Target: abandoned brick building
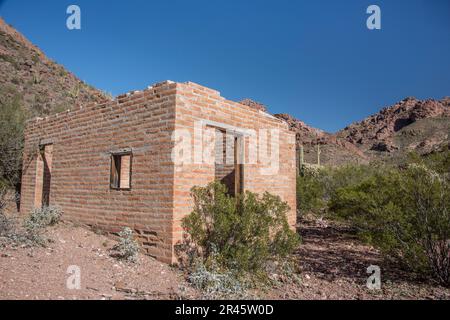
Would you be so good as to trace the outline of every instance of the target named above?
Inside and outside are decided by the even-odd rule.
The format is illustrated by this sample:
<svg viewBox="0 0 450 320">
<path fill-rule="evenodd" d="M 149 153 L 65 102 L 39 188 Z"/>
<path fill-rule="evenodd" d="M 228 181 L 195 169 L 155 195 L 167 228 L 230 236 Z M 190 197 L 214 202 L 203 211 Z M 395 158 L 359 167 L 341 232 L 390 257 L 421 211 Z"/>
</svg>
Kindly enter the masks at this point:
<svg viewBox="0 0 450 320">
<path fill-rule="evenodd" d="M 144 91 L 129 93 L 103 103 L 77 107 L 72 110 L 47 117 L 30 120 L 26 126 L 21 199 L 21 213 L 28 213 L 35 207 L 47 205 L 59 205 L 63 210 L 65 219 L 96 227 L 114 233 L 126 226 L 134 229 L 144 251 L 162 261 L 170 263 L 175 261 L 174 247 L 182 238 L 181 219 L 192 210 L 191 188 L 218 179 L 226 184 L 231 194 L 248 190 L 259 193 L 266 191 L 279 195 L 291 208 L 288 217 L 289 223 L 294 227 L 296 216 L 295 181 L 296 177 L 294 133 L 290 132 L 286 123 L 257 108 L 226 100 L 216 91 L 191 82 L 177 83 L 167 81 L 153 85 Z M 278 170 L 265 172 L 265 153 L 269 157 L 273 151 L 258 154 L 255 162 L 236 160 L 252 156 L 251 144 L 252 134 L 261 129 L 273 129 L 279 131 Z M 203 138 L 196 135 L 196 129 L 199 125 L 203 128 L 215 129 L 214 162 L 194 161 L 199 154 L 195 147 L 204 143 Z M 177 144 L 182 135 L 192 136 L 192 150 L 184 151 L 184 156 L 191 154 L 193 161 L 174 161 Z M 220 148 L 225 136 L 233 136 L 231 151 Z M 231 157 L 231 161 L 216 161 L 223 157 Z M 176 132 L 183 132 L 177 138 Z"/>
</svg>

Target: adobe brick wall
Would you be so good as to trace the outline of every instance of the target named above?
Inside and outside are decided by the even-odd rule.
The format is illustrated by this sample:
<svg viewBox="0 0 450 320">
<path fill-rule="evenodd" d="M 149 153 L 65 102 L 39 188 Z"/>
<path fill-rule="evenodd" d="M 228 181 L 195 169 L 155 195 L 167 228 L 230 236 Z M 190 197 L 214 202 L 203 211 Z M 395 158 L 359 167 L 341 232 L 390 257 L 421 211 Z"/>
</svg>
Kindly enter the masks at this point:
<svg viewBox="0 0 450 320">
<path fill-rule="evenodd" d="M 255 164 L 244 164 L 244 189 L 261 194 L 266 191 L 279 195 L 284 201 L 288 202 L 291 209 L 288 216 L 289 223 L 294 228 L 296 221 L 296 178 L 295 155 L 295 134 L 290 131 L 286 123 L 260 110 L 228 100 L 220 96 L 219 92 L 194 83 L 177 83 L 176 89 L 177 93 L 176 100 L 176 116 L 175 125 L 176 129 L 184 129 L 189 131 L 194 138 L 194 125 L 195 121 L 207 120 L 243 129 L 252 129 L 258 132 L 259 129 L 278 129 L 280 133 L 280 165 L 279 170 L 276 174 L 268 175 L 261 174 L 260 170 L 264 165 L 259 161 Z M 215 164 L 193 164 L 175 165 L 174 208 L 174 223 L 173 230 L 175 243 L 182 241 L 182 234 L 181 219 L 191 211 L 193 203 L 190 194 L 190 189 L 195 185 L 205 185 L 215 179 Z M 245 149 L 248 154 L 249 140 L 245 139 Z"/>
<path fill-rule="evenodd" d="M 173 165 L 170 159 L 172 145 L 171 136 L 174 126 L 175 114 L 175 83 L 162 83 L 142 92 L 120 96 L 116 100 L 86 107 L 29 122 L 25 132 L 25 143 L 21 203 L 21 212 L 27 214 L 35 205 L 36 189 L 43 188 L 36 185 L 36 171 L 42 170 L 39 159 L 39 144 L 51 142 L 53 146 L 50 204 L 61 206 L 64 211 L 64 218 L 70 220 L 98 227 L 109 232 L 116 232 L 126 225 L 138 232 L 140 241 L 147 253 L 165 262 L 172 262 L 172 257 Z M 111 152 L 130 147 L 133 154 L 132 165 L 131 191 L 110 190 L 110 176 Z"/>
<path fill-rule="evenodd" d="M 182 239 L 181 219 L 191 212 L 193 205 L 189 190 L 195 185 L 205 185 L 215 179 L 216 170 L 214 164 L 191 164 L 175 165 L 171 158 L 175 142 L 172 136 L 175 129 L 185 129 L 194 136 L 194 123 L 203 119 L 245 129 L 280 129 L 280 169 L 274 175 L 261 175 L 262 162 L 244 165 L 244 189 L 259 193 L 266 191 L 280 195 L 291 207 L 288 218 L 291 226 L 295 226 L 296 214 L 295 183 L 296 176 L 295 161 L 295 135 L 288 130 L 287 124 L 262 111 L 223 98 L 217 91 L 192 83 L 163 82 L 141 92 L 119 96 L 116 100 L 77 108 L 71 111 L 28 122 L 25 134 L 25 142 L 21 202 L 21 212 L 27 215 L 36 204 L 36 194 L 43 188 L 36 179 L 37 173 L 42 174 L 42 162 L 39 157 L 39 145 L 52 143 L 50 204 L 62 207 L 65 219 L 97 227 L 115 233 L 126 225 L 135 230 L 145 251 L 159 260 L 170 263 L 176 261 L 173 246 Z M 123 149 L 132 149 L 131 190 L 114 190 L 110 188 L 111 153 Z M 245 138 L 245 148 L 248 153 L 249 140 Z"/>
</svg>

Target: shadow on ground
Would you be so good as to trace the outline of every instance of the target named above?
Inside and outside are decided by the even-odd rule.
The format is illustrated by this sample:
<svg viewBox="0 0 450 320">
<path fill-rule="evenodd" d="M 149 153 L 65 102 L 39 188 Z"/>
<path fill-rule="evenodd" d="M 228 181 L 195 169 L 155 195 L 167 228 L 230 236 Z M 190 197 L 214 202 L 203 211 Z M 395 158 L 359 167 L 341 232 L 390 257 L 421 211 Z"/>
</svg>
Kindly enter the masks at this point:
<svg viewBox="0 0 450 320">
<path fill-rule="evenodd" d="M 367 268 L 372 265 L 376 265 L 381 268 L 382 278 L 386 281 L 396 282 L 398 281 L 421 282 L 425 281 L 412 274 L 404 271 L 391 263 L 383 259 L 378 251 L 372 247 L 361 243 L 348 227 L 335 224 L 326 226 L 320 225 L 313 221 L 301 221 L 300 225 L 298 229 L 303 241 L 302 245 L 298 251 L 299 261 L 302 271 L 314 273 L 317 277 L 328 281 L 332 281 L 344 278 L 358 283 L 365 284 L 369 275 L 367 272 Z"/>
</svg>

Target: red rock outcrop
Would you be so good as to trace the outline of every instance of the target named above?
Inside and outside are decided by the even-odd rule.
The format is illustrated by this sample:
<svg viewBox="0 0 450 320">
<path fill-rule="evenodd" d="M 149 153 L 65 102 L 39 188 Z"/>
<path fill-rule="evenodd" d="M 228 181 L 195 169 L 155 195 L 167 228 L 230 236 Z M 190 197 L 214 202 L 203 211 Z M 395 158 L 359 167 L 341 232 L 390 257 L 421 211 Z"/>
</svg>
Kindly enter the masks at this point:
<svg viewBox="0 0 450 320">
<path fill-rule="evenodd" d="M 261 103 L 255 101 L 251 99 L 246 98 L 239 102 L 241 104 L 248 106 L 252 108 L 266 112 L 267 112 L 267 109 L 265 105 Z"/>
<path fill-rule="evenodd" d="M 383 108 L 381 111 L 367 118 L 360 122 L 353 124 L 338 132 L 338 136 L 357 146 L 362 150 L 372 150 L 384 152 L 389 152 L 399 149 L 394 143 L 394 137 L 396 133 L 405 127 L 423 119 L 442 117 L 450 117 L 450 107 L 449 109 L 450 98 L 447 97 L 440 101 L 431 99 L 422 101 L 412 97 L 409 97 L 390 107 Z"/>
<path fill-rule="evenodd" d="M 307 161 L 316 161 L 317 157 L 317 145 L 320 145 L 322 151 L 321 156 L 322 160 L 322 164 L 328 164 L 332 165 L 341 164 L 347 162 L 358 162 L 365 161 L 368 159 L 365 154 L 352 144 L 344 139 L 340 138 L 333 134 L 328 133 L 324 131 L 310 126 L 288 114 L 275 114 L 274 116 L 287 122 L 291 130 L 297 133 L 296 136 L 297 148 L 301 145 L 305 148 L 305 152 L 311 156 L 307 157 Z"/>
</svg>

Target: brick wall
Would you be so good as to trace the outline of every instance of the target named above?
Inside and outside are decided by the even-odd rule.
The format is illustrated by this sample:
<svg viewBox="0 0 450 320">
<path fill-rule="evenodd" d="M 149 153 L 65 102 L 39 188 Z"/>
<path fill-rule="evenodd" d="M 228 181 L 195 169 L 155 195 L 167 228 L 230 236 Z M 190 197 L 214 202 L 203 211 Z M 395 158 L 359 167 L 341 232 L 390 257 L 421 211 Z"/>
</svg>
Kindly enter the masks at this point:
<svg viewBox="0 0 450 320">
<path fill-rule="evenodd" d="M 260 173 L 264 164 L 259 160 L 253 164 L 244 164 L 243 173 L 244 189 L 260 193 L 267 191 L 281 196 L 291 207 L 288 218 L 291 225 L 295 225 L 296 212 L 295 191 L 295 138 L 285 123 L 260 110 L 227 100 L 216 91 L 193 83 L 182 83 L 163 82 L 140 92 L 119 96 L 116 100 L 82 107 L 42 119 L 31 120 L 26 127 L 21 202 L 21 213 L 26 214 L 35 206 L 41 204 L 43 199 L 36 199 L 44 191 L 45 171 L 40 146 L 51 146 L 51 157 L 49 199 L 51 205 L 58 205 L 62 207 L 65 219 L 93 226 L 115 233 L 126 225 L 134 229 L 145 251 L 163 262 L 175 262 L 173 246 L 182 239 L 181 219 L 191 211 L 193 203 L 189 191 L 195 185 L 205 185 L 216 178 L 217 168 L 214 163 L 173 164 L 172 154 L 175 143 L 173 136 L 174 130 L 182 129 L 192 134 L 194 144 L 204 144 L 194 133 L 195 122 L 204 120 L 239 128 L 255 130 L 264 129 L 279 129 L 280 134 L 279 171 L 268 175 Z M 118 190 L 111 188 L 111 155 L 124 150 L 132 150 L 131 163 L 124 163 L 124 168 L 131 166 L 130 190 Z M 246 154 L 252 154 L 249 142 L 250 137 L 243 137 L 243 148 Z"/>
<path fill-rule="evenodd" d="M 259 160 L 253 164 L 244 164 L 243 175 L 244 190 L 260 193 L 267 191 L 278 195 L 291 206 L 288 218 L 290 225 L 294 228 L 296 220 L 296 199 L 295 194 L 296 190 L 295 145 L 295 134 L 289 131 L 286 123 L 260 110 L 228 100 L 220 96 L 220 92 L 189 82 L 187 83 L 177 83 L 176 110 L 176 116 L 175 125 L 176 129 L 184 129 L 189 131 L 196 144 L 203 143 L 194 133 L 195 122 L 206 120 L 214 124 L 253 130 L 258 133 L 260 129 L 278 129 L 280 133 L 279 169 L 276 173 L 267 175 L 261 173 L 261 169 L 265 165 Z M 188 165 L 175 165 L 174 208 L 174 223 L 173 230 L 175 243 L 182 240 L 182 234 L 181 219 L 192 210 L 192 201 L 189 190 L 195 185 L 205 185 L 215 178 L 216 168 L 214 164 L 203 163 L 203 164 L 192 163 Z M 245 137 L 245 144 L 246 155 L 252 152 L 249 148 L 249 137 Z"/>
<path fill-rule="evenodd" d="M 62 206 L 65 219 L 95 226 L 110 232 L 117 232 L 124 226 L 129 226 L 138 232 L 139 239 L 148 253 L 165 262 L 172 262 L 172 249 L 173 165 L 170 160 L 171 146 L 171 133 L 174 126 L 175 94 L 175 83 L 161 83 L 142 92 L 120 96 L 114 101 L 88 106 L 41 119 L 30 121 L 27 126 L 25 135 L 24 168 L 22 182 L 21 213 L 27 213 L 41 202 L 39 198 L 43 188 L 39 177 L 43 176 L 44 165 L 39 152 L 39 144 L 52 145 L 53 150 L 50 195 L 50 204 Z M 130 148 L 132 152 L 132 173 L 130 190 L 112 190 L 110 186 L 111 152 Z"/>
</svg>

